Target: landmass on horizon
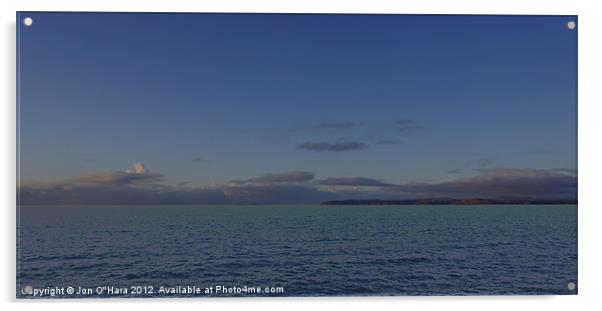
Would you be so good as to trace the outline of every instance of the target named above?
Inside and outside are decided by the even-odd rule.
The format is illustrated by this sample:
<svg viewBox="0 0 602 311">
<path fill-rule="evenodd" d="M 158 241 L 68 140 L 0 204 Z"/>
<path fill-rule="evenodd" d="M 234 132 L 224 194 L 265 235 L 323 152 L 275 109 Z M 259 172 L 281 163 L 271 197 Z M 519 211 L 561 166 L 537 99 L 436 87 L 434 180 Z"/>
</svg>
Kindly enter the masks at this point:
<svg viewBox="0 0 602 311">
<path fill-rule="evenodd" d="M 366 200 L 337 200 L 325 201 L 319 204 L 322 205 L 566 205 L 576 205 L 578 201 L 575 199 L 559 199 L 555 200 L 537 199 L 484 199 L 480 198 L 464 199 L 432 198 L 428 199 L 398 200 L 382 200 L 378 199 Z"/>
</svg>

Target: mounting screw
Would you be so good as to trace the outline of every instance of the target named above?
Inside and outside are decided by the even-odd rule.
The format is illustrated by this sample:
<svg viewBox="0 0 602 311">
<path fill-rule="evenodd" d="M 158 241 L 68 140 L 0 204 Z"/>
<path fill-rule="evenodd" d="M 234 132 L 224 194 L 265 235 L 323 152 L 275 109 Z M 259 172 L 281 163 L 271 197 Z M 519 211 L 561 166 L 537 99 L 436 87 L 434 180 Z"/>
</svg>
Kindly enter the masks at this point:
<svg viewBox="0 0 602 311">
<path fill-rule="evenodd" d="M 576 284 L 573 282 L 569 282 L 567 285 L 568 290 L 573 291 L 576 289 Z"/>
<path fill-rule="evenodd" d="M 575 29 L 576 27 L 576 23 L 573 21 L 569 21 L 567 24 L 567 28 L 571 30 Z"/>
<path fill-rule="evenodd" d="M 27 17 L 23 19 L 23 24 L 26 26 L 30 26 L 34 23 L 33 22 L 32 18 L 28 17 Z"/>
</svg>

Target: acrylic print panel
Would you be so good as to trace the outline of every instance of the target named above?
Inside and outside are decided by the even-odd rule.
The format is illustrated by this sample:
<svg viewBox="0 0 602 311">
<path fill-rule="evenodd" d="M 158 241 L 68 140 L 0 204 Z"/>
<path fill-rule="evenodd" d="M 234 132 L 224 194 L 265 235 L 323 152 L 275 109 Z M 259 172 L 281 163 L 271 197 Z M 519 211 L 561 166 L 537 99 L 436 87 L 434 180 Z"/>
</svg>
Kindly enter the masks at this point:
<svg viewBox="0 0 602 311">
<path fill-rule="evenodd" d="M 17 298 L 303 296 L 424 295 L 569 295 L 577 293 L 577 170 L 576 162 L 577 16 L 499 16 L 275 14 L 176 14 L 18 12 L 18 183 Z"/>
</svg>

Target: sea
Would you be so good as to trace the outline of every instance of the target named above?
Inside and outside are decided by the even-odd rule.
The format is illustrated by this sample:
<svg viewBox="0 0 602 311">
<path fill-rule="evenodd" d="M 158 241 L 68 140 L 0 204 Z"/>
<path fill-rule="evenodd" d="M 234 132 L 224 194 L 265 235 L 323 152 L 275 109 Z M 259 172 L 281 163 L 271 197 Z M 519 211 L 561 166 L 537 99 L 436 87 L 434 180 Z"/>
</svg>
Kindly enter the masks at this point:
<svg viewBox="0 0 602 311">
<path fill-rule="evenodd" d="M 577 205 L 465 205 L 350 206 L 298 205 L 211 206 L 150 205 L 146 206 L 20 206 L 17 215 L 17 298 L 230 297 L 441 295 L 577 295 Z"/>
</svg>

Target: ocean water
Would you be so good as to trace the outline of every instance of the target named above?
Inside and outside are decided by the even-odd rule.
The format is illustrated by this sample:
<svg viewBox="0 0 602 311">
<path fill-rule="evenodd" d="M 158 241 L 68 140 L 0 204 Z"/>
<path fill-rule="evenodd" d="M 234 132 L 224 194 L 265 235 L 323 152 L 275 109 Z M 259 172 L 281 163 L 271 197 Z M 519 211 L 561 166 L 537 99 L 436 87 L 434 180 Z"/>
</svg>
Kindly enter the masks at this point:
<svg viewBox="0 0 602 311">
<path fill-rule="evenodd" d="M 19 211 L 17 242 L 17 297 L 33 298 L 32 292 L 45 293 L 43 297 L 187 297 L 256 296 L 347 296 L 370 295 L 438 295 L 575 294 L 577 281 L 577 207 L 573 205 L 525 206 L 137 206 L 59 207 L 55 206 L 21 207 Z M 73 294 L 61 293 L 59 288 L 74 290 Z"/>
</svg>

